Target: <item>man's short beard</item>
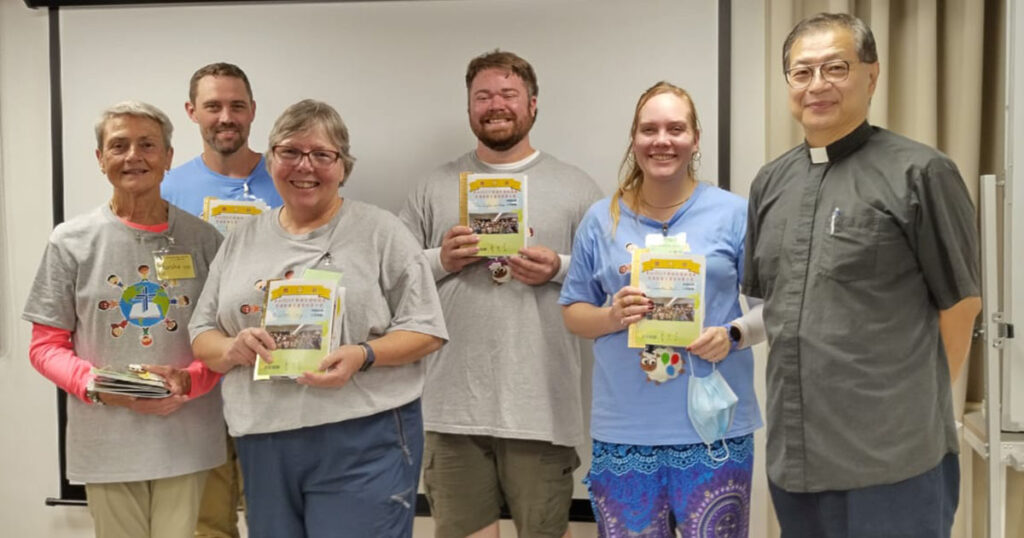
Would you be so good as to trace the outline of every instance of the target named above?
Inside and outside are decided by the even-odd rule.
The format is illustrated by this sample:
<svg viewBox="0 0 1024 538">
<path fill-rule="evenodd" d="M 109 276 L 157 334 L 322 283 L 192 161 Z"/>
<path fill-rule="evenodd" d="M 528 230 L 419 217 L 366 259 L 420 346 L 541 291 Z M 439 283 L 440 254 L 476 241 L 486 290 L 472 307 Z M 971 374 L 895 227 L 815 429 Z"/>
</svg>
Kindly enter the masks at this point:
<svg viewBox="0 0 1024 538">
<path fill-rule="evenodd" d="M 479 141 L 485 146 L 494 151 L 503 152 L 512 148 L 528 136 L 535 121 L 535 117 L 530 117 L 529 122 L 522 131 L 516 129 L 507 137 L 496 139 L 488 136 L 483 126 L 474 129 L 474 133 Z"/>
<path fill-rule="evenodd" d="M 215 145 L 213 147 L 218 153 L 225 156 L 229 156 L 234 154 L 240 151 L 244 146 L 244 141 L 236 147 L 230 148 L 222 148 Z"/>
<path fill-rule="evenodd" d="M 489 138 L 478 137 L 478 140 L 490 149 L 499 152 L 503 152 L 509 150 L 525 138 L 529 131 L 521 134 L 517 133 L 513 136 L 508 137 L 501 140 L 496 140 Z"/>
<path fill-rule="evenodd" d="M 224 156 L 229 156 L 234 154 L 241 150 L 246 144 L 246 140 L 240 138 L 237 145 L 225 146 L 218 144 L 215 137 L 212 141 L 208 141 L 208 145 L 218 153 Z"/>
</svg>

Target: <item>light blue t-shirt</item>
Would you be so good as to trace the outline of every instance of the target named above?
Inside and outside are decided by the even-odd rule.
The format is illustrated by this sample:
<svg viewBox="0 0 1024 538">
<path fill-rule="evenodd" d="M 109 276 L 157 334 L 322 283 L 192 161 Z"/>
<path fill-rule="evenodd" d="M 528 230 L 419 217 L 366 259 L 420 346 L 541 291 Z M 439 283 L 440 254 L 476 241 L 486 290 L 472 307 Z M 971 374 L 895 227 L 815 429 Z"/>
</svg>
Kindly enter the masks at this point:
<svg viewBox="0 0 1024 538">
<path fill-rule="evenodd" d="M 706 256 L 707 264 L 705 326 L 724 325 L 740 316 L 739 285 L 743 269 L 747 203 L 743 198 L 705 183 L 698 183 L 691 197 L 672 217 L 664 231 L 662 223 L 634 213 L 620 200 L 621 217 L 613 239 L 611 235 L 610 198 L 603 199 L 590 208 L 581 223 L 574 244 L 571 263 L 558 303 L 565 305 L 581 302 L 603 307 L 614 293 L 629 283 L 631 256 L 627 243 L 643 248 L 647 234 L 676 235 L 683 231 L 692 252 Z M 640 349 L 627 347 L 627 329 L 595 339 L 591 433 L 594 439 L 611 443 L 642 445 L 692 444 L 702 442 L 689 420 L 686 408 L 689 366 L 686 373 L 659 385 L 649 381 L 640 366 Z M 732 351 L 727 358 L 718 364 L 719 369 L 740 400 L 727 437 L 746 435 L 760 427 L 762 423 L 753 385 L 753 356 L 750 349 Z M 693 363 L 699 377 L 711 373 L 712 364 L 694 356 Z"/>
<path fill-rule="evenodd" d="M 162 198 L 193 215 L 202 216 L 204 200 L 209 195 L 220 199 L 235 200 L 245 199 L 246 192 L 264 201 L 272 208 L 280 207 L 283 203 L 267 170 L 265 160 L 263 156 L 247 178 L 234 178 L 219 174 L 209 169 L 200 155 L 193 159 L 169 171 L 165 176 L 161 185 Z"/>
</svg>

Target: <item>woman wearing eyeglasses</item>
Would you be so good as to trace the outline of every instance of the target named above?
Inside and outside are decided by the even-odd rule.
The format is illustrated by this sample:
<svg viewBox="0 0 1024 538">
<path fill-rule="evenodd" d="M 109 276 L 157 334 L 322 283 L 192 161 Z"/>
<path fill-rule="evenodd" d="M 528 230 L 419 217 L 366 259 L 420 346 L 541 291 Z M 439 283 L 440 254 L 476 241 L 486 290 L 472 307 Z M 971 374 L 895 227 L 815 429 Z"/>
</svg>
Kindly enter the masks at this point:
<svg viewBox="0 0 1024 538">
<path fill-rule="evenodd" d="M 311 536 L 406 536 L 411 534 L 422 450 L 422 420 L 419 400 L 423 383 L 422 357 L 439 348 L 447 337 L 431 272 L 412 237 L 396 217 L 376 207 L 340 196 L 339 192 L 353 166 L 347 129 L 337 112 L 325 103 L 305 99 L 287 108 L 276 121 L 269 138 L 268 169 L 285 204 L 235 229 L 219 252 L 189 328 L 195 354 L 213 370 L 225 373 L 223 392 L 226 422 L 236 441 L 244 479 L 249 533 L 251 537 Z M 295 381 L 252 381 L 256 355 L 267 361 L 276 342 L 260 324 L 266 280 L 299 277 L 311 269 L 341 274 L 340 286 L 345 288 L 341 344 L 327 355 L 316 372 L 305 373 Z"/>
</svg>

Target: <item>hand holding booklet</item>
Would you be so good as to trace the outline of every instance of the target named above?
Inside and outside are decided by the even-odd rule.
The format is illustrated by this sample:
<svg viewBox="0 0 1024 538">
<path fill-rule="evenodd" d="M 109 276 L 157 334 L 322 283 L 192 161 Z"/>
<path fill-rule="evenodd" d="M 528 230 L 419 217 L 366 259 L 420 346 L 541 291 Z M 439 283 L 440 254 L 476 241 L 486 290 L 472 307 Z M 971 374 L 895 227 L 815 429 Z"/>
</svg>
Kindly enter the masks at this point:
<svg viewBox="0 0 1024 538">
<path fill-rule="evenodd" d="M 654 308 L 640 321 L 629 326 L 627 346 L 635 348 L 647 345 L 681 347 L 688 346 L 701 334 L 704 318 L 704 294 L 706 265 L 704 256 L 691 254 L 671 241 L 661 245 L 634 250 L 632 255 L 631 286 L 639 287 L 654 304 Z"/>
<path fill-rule="evenodd" d="M 463 172 L 460 176 L 460 224 L 471 228 L 479 238 L 477 257 L 515 256 L 527 243 L 528 231 L 526 198 L 527 192 L 527 176 L 523 174 L 488 174 Z"/>
<path fill-rule="evenodd" d="M 263 327 L 275 341 L 276 349 L 271 353 L 272 363 L 257 359 L 253 380 L 262 380 L 278 378 L 296 379 L 304 373 L 319 371 L 321 363 L 331 349 L 338 346 L 332 344 L 334 340 L 341 340 L 340 327 L 344 288 L 339 288 L 337 279 L 305 278 L 268 281 Z"/>
<path fill-rule="evenodd" d="M 122 395 L 140 398 L 163 398 L 171 395 L 171 391 L 166 387 L 163 376 L 146 371 L 137 365 L 130 365 L 128 369 L 123 371 L 93 367 L 91 371 L 95 376 L 92 388 L 96 392 Z"/>
</svg>

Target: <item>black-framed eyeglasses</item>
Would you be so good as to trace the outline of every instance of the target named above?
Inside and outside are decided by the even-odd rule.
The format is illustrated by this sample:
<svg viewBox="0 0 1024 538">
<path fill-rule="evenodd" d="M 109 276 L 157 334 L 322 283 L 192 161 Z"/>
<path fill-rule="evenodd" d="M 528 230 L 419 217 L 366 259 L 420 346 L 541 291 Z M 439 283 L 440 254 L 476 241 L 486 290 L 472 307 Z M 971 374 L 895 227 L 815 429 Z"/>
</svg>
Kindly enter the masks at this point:
<svg viewBox="0 0 1024 538">
<path fill-rule="evenodd" d="M 294 166 L 299 164 L 304 157 L 308 157 L 311 165 L 317 168 L 328 168 L 341 158 L 341 154 L 337 151 L 318 149 L 305 152 L 289 146 L 278 145 L 272 148 L 273 155 L 279 162 Z"/>
<path fill-rule="evenodd" d="M 844 81 L 848 78 L 850 71 L 850 63 L 845 60 L 831 60 L 818 64 L 797 66 L 785 71 L 786 80 L 788 85 L 794 89 L 803 89 L 809 86 L 814 79 L 816 73 L 820 74 L 823 80 L 832 83 L 836 83 Z"/>
</svg>

